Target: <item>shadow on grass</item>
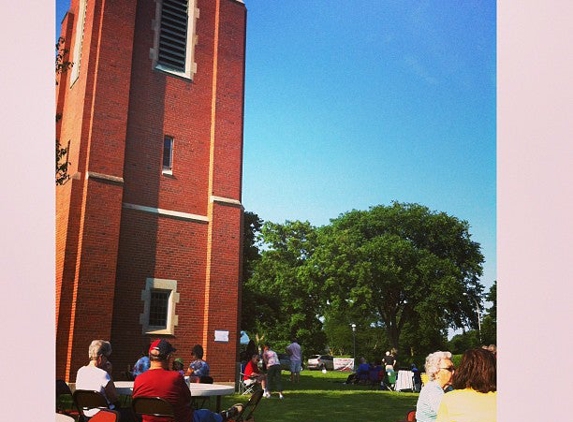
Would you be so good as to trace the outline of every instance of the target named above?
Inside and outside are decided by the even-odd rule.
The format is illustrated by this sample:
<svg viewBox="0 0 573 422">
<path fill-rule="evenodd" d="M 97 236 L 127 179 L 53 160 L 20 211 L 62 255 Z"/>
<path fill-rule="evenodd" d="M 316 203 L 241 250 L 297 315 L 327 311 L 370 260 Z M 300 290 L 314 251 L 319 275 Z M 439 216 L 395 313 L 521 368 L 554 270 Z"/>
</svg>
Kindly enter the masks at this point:
<svg viewBox="0 0 573 422">
<path fill-rule="evenodd" d="M 256 422 L 322 422 L 345 421 L 363 421 L 394 422 L 404 418 L 407 412 L 415 407 L 418 395 L 414 393 L 383 391 L 366 386 L 347 385 L 343 384 L 349 373 L 329 372 L 325 374 L 319 372 L 303 371 L 300 383 L 295 384 L 289 383 L 287 373 L 283 372 L 283 383 L 285 399 L 281 401 L 275 393 L 272 398 L 262 400 L 255 413 Z M 224 398 L 223 404 L 227 406 L 237 402 L 244 402 L 248 399 L 244 396 L 236 395 Z"/>
</svg>

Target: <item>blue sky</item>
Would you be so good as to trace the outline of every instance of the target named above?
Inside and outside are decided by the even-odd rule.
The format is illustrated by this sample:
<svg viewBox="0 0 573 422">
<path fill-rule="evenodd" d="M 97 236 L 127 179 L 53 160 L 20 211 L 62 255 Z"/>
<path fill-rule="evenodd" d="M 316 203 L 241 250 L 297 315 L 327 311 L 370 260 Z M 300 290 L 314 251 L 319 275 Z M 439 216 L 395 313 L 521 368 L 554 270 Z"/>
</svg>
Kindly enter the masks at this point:
<svg viewBox="0 0 573 422">
<path fill-rule="evenodd" d="M 482 283 L 488 288 L 496 277 L 496 1 L 409 1 L 356 0 L 351 2 L 290 0 L 286 2 L 263 0 L 245 0 L 248 12 L 245 108 L 243 203 L 246 210 L 257 213 L 263 220 L 281 223 L 287 220 L 307 220 L 316 225 L 326 224 L 341 213 L 396 201 L 418 203 L 437 211 L 443 211 L 469 222 L 473 239 L 481 244 L 486 259 Z M 70 0 L 56 0 L 56 29 L 68 7 Z"/>
</svg>

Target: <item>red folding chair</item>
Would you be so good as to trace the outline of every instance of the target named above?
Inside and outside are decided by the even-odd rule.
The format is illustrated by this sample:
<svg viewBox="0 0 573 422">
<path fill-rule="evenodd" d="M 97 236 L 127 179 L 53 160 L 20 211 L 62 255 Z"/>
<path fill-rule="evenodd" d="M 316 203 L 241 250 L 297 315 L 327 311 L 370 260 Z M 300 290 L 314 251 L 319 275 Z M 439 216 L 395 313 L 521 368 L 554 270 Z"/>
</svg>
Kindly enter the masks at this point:
<svg viewBox="0 0 573 422">
<path fill-rule="evenodd" d="M 90 418 L 89 422 L 119 422 L 120 420 L 120 415 L 117 411 L 109 409 L 100 409 L 97 414 Z"/>
</svg>

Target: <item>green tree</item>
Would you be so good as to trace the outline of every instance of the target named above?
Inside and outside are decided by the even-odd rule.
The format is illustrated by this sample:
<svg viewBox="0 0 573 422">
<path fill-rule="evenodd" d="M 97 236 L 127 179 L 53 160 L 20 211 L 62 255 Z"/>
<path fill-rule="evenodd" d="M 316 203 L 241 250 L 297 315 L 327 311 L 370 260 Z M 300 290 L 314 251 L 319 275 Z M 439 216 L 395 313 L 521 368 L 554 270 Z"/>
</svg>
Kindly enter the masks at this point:
<svg viewBox="0 0 573 422">
<path fill-rule="evenodd" d="M 482 328 L 481 336 L 482 338 L 482 343 L 486 345 L 493 344 L 497 344 L 497 281 L 494 282 L 487 294 L 485 298 L 487 301 L 492 303 L 491 307 L 487 309 L 487 313 L 484 317 L 481 324 Z"/>
<path fill-rule="evenodd" d="M 439 334 L 444 343 L 448 327 L 465 327 L 474 313 L 469 297 L 479 297 L 484 287 L 478 282 L 482 271 L 483 258 L 479 244 L 471 240 L 468 223 L 442 212 L 432 212 L 426 207 L 416 204 L 404 204 L 395 202 L 390 206 L 376 206 L 367 211 L 352 211 L 342 215 L 318 231 L 318 246 L 308 266 L 315 276 L 310 279 L 322 280 L 324 297 L 332 306 L 361 312 L 368 315 L 384 329 L 389 345 L 399 350 L 401 334 L 406 326 L 430 329 Z"/>
<path fill-rule="evenodd" d="M 245 211 L 243 217 L 243 238 L 242 261 L 242 276 L 241 329 L 247 332 L 252 337 L 258 335 L 257 329 L 258 323 L 263 317 L 275 314 L 278 302 L 272 297 L 266 296 L 259 290 L 255 284 L 249 282 L 253 274 L 256 263 L 260 260 L 259 241 L 260 233 L 263 223 L 259 216 L 253 212 Z"/>
<path fill-rule="evenodd" d="M 243 281 L 250 279 L 253 273 L 255 264 L 260 258 L 260 254 L 258 242 L 258 238 L 264 221 L 254 212 L 246 211 L 243 214 L 243 245 L 242 254 L 243 258 L 242 263 L 242 277 Z"/>
<path fill-rule="evenodd" d="M 370 314 L 365 314 L 359 311 L 345 308 L 330 307 L 326 307 L 325 312 L 323 329 L 327 337 L 329 350 L 335 355 L 343 355 L 357 358 L 364 355 L 370 363 L 382 358 L 384 351 L 390 349 L 389 345 L 382 329 L 376 326 Z M 355 331 L 352 330 L 352 324 L 355 324 Z M 354 354 L 354 347 L 357 348 Z"/>
<path fill-rule="evenodd" d="M 307 222 L 287 221 L 283 224 L 264 222 L 260 235 L 263 246 L 260 259 L 256 261 L 252 277 L 244 285 L 259 302 L 253 303 L 255 319 L 252 323 L 251 333 L 254 327 L 257 333 L 264 335 L 272 343 L 279 346 L 296 336 L 307 351 L 321 349 L 326 343 L 326 337 L 322 329 L 321 310 L 324 303 L 319 288 L 309 276 L 306 264 L 316 246 L 316 229 Z M 247 311 L 243 302 L 243 313 Z"/>
<path fill-rule="evenodd" d="M 471 330 L 470 331 L 455 335 L 448 343 L 447 348 L 453 354 L 463 354 L 467 350 L 473 348 L 480 347 L 481 345 L 478 335 L 478 330 Z"/>
</svg>

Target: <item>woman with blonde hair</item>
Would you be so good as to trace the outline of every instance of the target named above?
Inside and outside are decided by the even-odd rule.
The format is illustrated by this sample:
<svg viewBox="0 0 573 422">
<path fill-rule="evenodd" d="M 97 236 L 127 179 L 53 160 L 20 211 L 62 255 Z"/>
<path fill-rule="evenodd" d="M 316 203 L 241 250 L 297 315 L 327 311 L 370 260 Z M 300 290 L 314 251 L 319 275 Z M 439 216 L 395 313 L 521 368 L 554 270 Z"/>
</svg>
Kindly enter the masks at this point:
<svg viewBox="0 0 573 422">
<path fill-rule="evenodd" d="M 454 390 L 445 395 L 439 407 L 436 422 L 496 422 L 496 404 L 497 400 L 496 383 L 496 361 L 495 356 L 491 351 L 481 348 L 467 350 L 463 356 L 459 367 L 453 377 L 453 384 Z"/>
</svg>

